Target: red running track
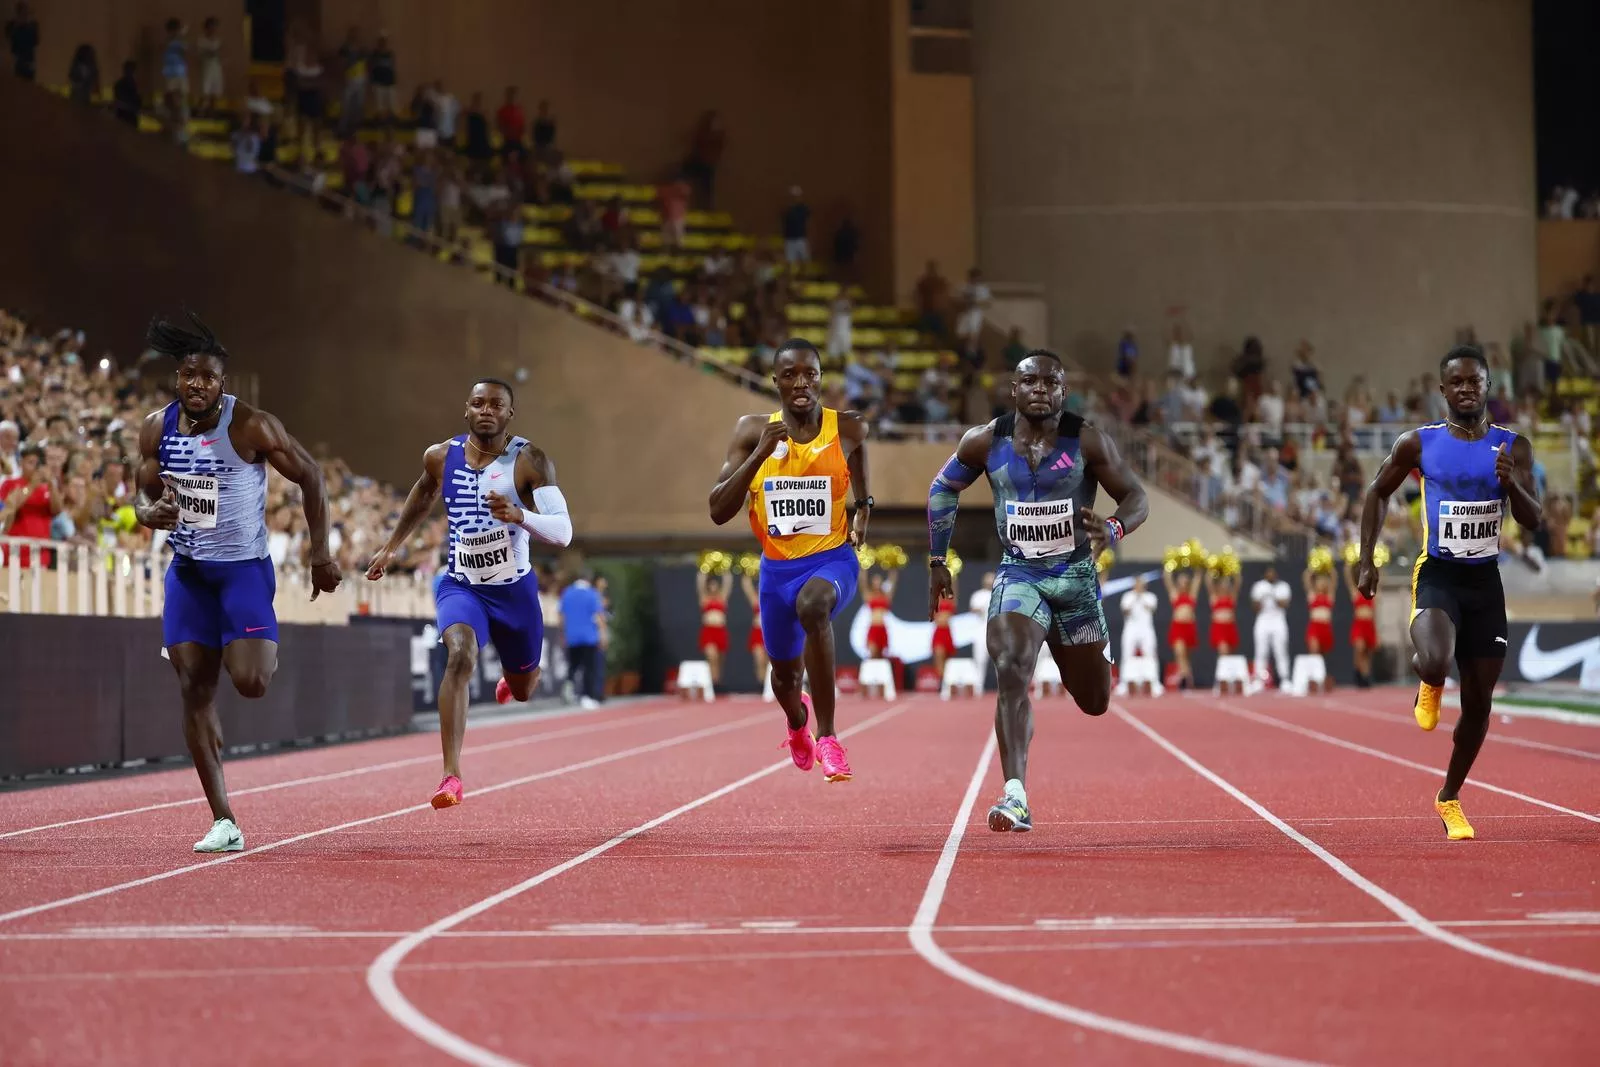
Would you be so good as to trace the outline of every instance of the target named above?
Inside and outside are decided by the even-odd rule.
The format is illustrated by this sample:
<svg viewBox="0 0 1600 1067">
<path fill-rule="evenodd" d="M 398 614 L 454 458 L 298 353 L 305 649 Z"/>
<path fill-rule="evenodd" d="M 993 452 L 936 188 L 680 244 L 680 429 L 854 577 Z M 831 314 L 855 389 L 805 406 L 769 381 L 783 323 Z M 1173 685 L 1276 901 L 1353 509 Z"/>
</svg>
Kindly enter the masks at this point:
<svg viewBox="0 0 1600 1067">
<path fill-rule="evenodd" d="M 1600 729 L 1497 722 L 1479 768 L 1500 794 L 1470 785 L 1463 797 L 1480 839 L 1449 844 L 1430 806 L 1449 741 L 1409 726 L 1409 692 L 1379 690 L 1311 699 L 1178 697 L 1130 701 L 1093 720 L 1059 698 L 1039 702 L 1030 783 L 1034 834 L 991 835 L 982 820 L 1000 785 L 988 701 L 848 702 L 840 711 L 857 780 L 832 787 L 783 763 L 777 710 L 743 699 L 708 706 L 655 702 L 583 715 L 473 725 L 468 735 L 466 805 L 436 813 L 423 803 L 437 776 L 435 739 L 419 735 L 234 762 L 229 775 L 251 851 L 209 860 L 188 851 L 208 822 L 187 769 L 6 794 L 0 818 L 0 1062 L 8 1064 L 563 1063 L 1161 1063 L 1590 1064 L 1600 1030 Z"/>
</svg>

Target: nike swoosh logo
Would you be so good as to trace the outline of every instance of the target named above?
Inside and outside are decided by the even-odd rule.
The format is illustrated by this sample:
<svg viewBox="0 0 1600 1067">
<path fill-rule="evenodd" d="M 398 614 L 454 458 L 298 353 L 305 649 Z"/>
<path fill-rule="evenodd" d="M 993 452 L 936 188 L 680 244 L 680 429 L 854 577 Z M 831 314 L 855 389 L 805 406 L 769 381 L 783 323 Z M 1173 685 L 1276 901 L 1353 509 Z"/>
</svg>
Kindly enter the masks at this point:
<svg viewBox="0 0 1600 1067">
<path fill-rule="evenodd" d="M 207 440 L 201 439 L 200 444 L 207 447 L 215 445 L 221 438 L 216 438 L 211 440 Z"/>
<path fill-rule="evenodd" d="M 258 627 L 246 627 L 244 631 L 246 634 L 265 631 L 271 628 L 267 626 L 262 626 Z"/>
<path fill-rule="evenodd" d="M 491 480 L 495 480 L 501 477 L 502 472 L 497 471 L 491 474 L 490 477 Z"/>
<path fill-rule="evenodd" d="M 1518 669 L 1526 680 L 1537 682 L 1549 679 L 1592 657 L 1600 658 L 1600 637 L 1590 638 L 1559 649 L 1546 651 L 1538 647 L 1539 624 L 1533 624 L 1519 652 Z"/>
</svg>

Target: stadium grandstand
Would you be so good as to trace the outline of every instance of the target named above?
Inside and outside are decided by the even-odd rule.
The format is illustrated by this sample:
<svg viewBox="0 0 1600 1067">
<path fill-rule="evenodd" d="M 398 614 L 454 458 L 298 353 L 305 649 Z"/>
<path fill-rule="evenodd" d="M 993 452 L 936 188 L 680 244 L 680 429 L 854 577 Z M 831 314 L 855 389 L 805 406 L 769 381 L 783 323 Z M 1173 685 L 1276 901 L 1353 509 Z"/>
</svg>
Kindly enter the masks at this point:
<svg viewBox="0 0 1600 1067">
<path fill-rule="evenodd" d="M 1315 5 L 828 0 L 725 3 L 36 0 L 8 11 L 0 86 L 0 218 L 13 253 L 0 259 L 0 848 L 0 1063 L 467 1062 L 1043 1061 L 1249 1063 L 1589 1062 L 1600 909 L 1591 874 L 1600 826 L 1600 193 L 1600 157 L 1584 145 L 1600 16 L 1578 0 Z"/>
</svg>

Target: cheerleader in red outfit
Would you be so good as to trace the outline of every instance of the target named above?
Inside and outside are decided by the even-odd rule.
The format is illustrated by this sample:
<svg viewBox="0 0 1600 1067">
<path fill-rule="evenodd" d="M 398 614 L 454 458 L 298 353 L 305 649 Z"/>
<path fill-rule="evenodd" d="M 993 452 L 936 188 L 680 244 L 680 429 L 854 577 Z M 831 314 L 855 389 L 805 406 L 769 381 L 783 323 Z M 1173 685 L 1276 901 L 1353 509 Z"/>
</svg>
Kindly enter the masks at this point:
<svg viewBox="0 0 1600 1067">
<path fill-rule="evenodd" d="M 1238 577 L 1218 576 L 1208 570 L 1205 581 L 1210 613 L 1209 637 L 1211 645 L 1218 655 L 1231 655 L 1240 646 L 1235 614 L 1239 584 Z"/>
<path fill-rule="evenodd" d="M 1308 602 L 1309 619 L 1305 635 L 1308 653 L 1318 655 L 1325 654 L 1331 650 L 1334 641 L 1332 621 L 1334 601 L 1332 575 L 1327 573 L 1313 573 L 1308 568 L 1303 577 L 1303 582 Z"/>
<path fill-rule="evenodd" d="M 748 646 L 758 684 L 764 685 L 768 673 L 769 659 L 765 648 L 762 628 L 760 622 L 760 612 L 757 581 L 756 577 L 747 574 L 741 576 L 741 587 L 746 598 L 751 605 L 752 615 L 752 622 L 748 638 Z"/>
<path fill-rule="evenodd" d="M 1189 654 L 1198 644 L 1195 598 L 1192 591 L 1192 574 L 1187 570 L 1164 572 L 1163 576 L 1171 607 L 1171 618 L 1168 631 L 1168 642 L 1175 659 L 1175 678 L 1182 688 L 1192 688 L 1193 680 Z"/>
<path fill-rule="evenodd" d="M 932 662 L 937 677 L 943 679 L 945 662 L 956 652 L 949 622 L 957 610 L 954 600 L 942 597 L 938 602 L 934 617 L 934 628 L 932 640 Z"/>
<path fill-rule="evenodd" d="M 697 587 L 702 624 L 698 645 L 708 663 L 714 685 L 719 685 L 722 662 L 729 648 L 729 638 L 727 626 L 727 604 L 723 590 L 724 583 L 722 579 L 700 571 L 697 575 Z"/>
<path fill-rule="evenodd" d="M 1360 688 L 1371 685 L 1371 664 L 1373 652 L 1377 643 L 1377 634 L 1375 620 L 1375 598 L 1365 597 L 1356 585 L 1355 565 L 1347 562 L 1345 568 L 1345 579 L 1353 607 L 1353 619 L 1349 636 L 1353 653 L 1355 681 Z"/>
<path fill-rule="evenodd" d="M 864 604 L 870 613 L 870 622 L 866 638 L 869 659 L 883 658 L 887 655 L 889 642 L 887 620 L 892 600 L 895 582 L 893 577 L 885 577 L 882 573 L 868 572 L 862 584 L 866 591 L 863 597 Z"/>
</svg>

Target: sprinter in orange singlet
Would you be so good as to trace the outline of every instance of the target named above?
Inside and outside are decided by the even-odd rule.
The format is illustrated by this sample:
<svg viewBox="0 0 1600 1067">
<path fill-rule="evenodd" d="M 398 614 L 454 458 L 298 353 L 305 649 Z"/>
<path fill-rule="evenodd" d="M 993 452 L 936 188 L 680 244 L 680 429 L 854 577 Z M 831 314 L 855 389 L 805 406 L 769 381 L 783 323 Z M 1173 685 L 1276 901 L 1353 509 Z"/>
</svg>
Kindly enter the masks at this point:
<svg viewBox="0 0 1600 1067">
<path fill-rule="evenodd" d="M 820 761 L 827 782 L 848 781 L 853 775 L 834 729 L 834 637 L 831 620 L 856 594 L 859 564 L 853 547 L 863 542 L 873 501 L 867 490 L 866 421 L 860 414 L 824 408 L 820 400 L 821 358 L 813 344 L 792 338 L 775 352 L 773 379 L 779 394 L 780 410 L 769 415 L 745 415 L 737 423 L 724 466 L 708 500 L 711 519 L 722 526 L 747 506 L 751 527 L 764 549 L 759 572 L 759 614 L 764 643 L 771 660 L 773 691 L 788 720 L 787 744 L 795 765 L 803 771 Z M 855 484 L 855 520 L 847 530 L 846 493 Z M 812 688 L 809 700 L 800 686 L 804 672 Z M 815 709 L 816 734 L 808 728 L 809 713 Z"/>
</svg>

